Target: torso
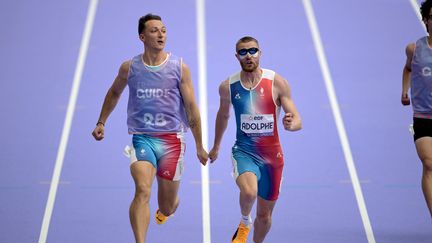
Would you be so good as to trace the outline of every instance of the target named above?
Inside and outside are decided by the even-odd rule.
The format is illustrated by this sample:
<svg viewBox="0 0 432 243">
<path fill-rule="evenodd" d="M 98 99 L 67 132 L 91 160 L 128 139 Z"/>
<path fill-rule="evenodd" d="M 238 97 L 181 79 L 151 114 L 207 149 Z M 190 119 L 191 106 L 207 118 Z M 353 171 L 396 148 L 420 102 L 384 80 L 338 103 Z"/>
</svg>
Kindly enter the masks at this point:
<svg viewBox="0 0 432 243">
<path fill-rule="evenodd" d="M 416 42 L 415 48 L 412 59 L 411 66 L 411 88 L 410 86 L 411 94 L 412 105 L 414 112 L 414 116 L 423 115 L 432 115 L 432 49 L 429 45 L 428 41 L 428 37 L 423 37 Z"/>
<path fill-rule="evenodd" d="M 179 86 L 180 86 L 182 62 L 181 58 L 175 56 L 171 54 L 159 66 L 150 66 L 145 64 L 141 55 L 135 56 L 131 61 L 127 82 L 129 87 L 128 118 L 127 122 L 129 133 L 135 134 L 144 133 L 155 133 L 176 132 L 185 131 L 188 125 Z"/>
<path fill-rule="evenodd" d="M 280 107 L 276 105 L 273 95 L 275 73 L 273 71 L 266 69 L 261 69 L 263 70 L 261 79 L 253 86 L 248 86 L 248 82 L 242 82 L 240 78 L 240 73 L 232 75 L 229 80 L 230 94 L 230 98 L 235 112 L 237 128 L 236 144 L 240 145 L 267 146 L 272 146 L 280 143 L 277 130 L 277 120 L 279 113 Z"/>
</svg>

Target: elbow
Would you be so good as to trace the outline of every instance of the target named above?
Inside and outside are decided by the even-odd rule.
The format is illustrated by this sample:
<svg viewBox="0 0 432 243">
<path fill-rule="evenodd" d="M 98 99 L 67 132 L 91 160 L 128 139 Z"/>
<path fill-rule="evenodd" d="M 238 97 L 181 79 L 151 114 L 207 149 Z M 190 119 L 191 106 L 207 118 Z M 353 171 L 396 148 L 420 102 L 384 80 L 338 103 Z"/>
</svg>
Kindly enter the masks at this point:
<svg viewBox="0 0 432 243">
<path fill-rule="evenodd" d="M 228 120 L 230 117 L 230 113 L 228 112 L 224 112 L 218 111 L 217 115 L 217 119 L 224 120 Z"/>
</svg>

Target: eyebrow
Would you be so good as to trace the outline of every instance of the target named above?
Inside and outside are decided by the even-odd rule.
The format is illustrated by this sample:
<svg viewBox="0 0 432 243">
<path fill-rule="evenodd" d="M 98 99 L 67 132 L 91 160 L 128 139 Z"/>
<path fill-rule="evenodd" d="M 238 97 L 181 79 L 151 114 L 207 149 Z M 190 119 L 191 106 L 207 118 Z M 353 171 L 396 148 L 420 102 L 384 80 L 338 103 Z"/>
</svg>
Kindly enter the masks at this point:
<svg viewBox="0 0 432 243">
<path fill-rule="evenodd" d="M 166 30 L 166 27 L 164 26 L 160 28 L 158 27 L 152 27 L 149 29 L 153 30 L 156 30 L 161 29 L 162 30 Z"/>
</svg>

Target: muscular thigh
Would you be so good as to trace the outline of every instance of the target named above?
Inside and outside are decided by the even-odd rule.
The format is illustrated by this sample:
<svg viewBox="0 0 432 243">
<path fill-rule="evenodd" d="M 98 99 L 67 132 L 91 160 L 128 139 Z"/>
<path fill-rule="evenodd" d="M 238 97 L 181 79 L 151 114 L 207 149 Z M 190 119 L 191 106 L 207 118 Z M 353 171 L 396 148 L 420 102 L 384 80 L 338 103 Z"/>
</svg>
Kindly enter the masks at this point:
<svg viewBox="0 0 432 243">
<path fill-rule="evenodd" d="M 425 162 L 427 166 L 432 167 L 432 137 L 424 137 L 417 139 L 415 142 L 417 152 L 419 157 L 422 161 L 424 164 Z"/>
</svg>

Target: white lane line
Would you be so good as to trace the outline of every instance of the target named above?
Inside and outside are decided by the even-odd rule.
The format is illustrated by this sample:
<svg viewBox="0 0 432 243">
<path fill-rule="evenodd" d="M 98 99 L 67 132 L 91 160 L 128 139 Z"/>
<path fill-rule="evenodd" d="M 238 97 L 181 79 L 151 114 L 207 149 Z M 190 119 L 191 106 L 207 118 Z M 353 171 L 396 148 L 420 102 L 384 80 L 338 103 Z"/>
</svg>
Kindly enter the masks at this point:
<svg viewBox="0 0 432 243">
<path fill-rule="evenodd" d="M 47 238 L 50 223 L 54 205 L 58 186 L 65 154 L 69 137 L 79 89 L 90 39 L 97 7 L 98 0 L 90 0 L 85 27 L 82 39 L 78 58 L 73 81 L 72 88 L 70 96 L 65 119 L 61 138 L 59 146 L 56 160 L 53 174 L 44 215 L 39 238 L 39 243 L 45 243 Z"/>
<path fill-rule="evenodd" d="M 375 240 L 372 228 L 367 211 L 366 205 L 363 196 L 360 183 L 357 174 L 348 139 L 341 114 L 329 68 L 328 65 L 315 16 L 312 5 L 310 0 L 303 0 L 303 4 L 306 12 L 307 17 L 314 43 L 327 91 L 340 140 L 343 150 L 345 159 L 351 179 L 357 202 L 363 223 L 364 229 L 369 243 L 375 243 Z"/>
<path fill-rule="evenodd" d="M 208 133 L 207 104 L 207 92 L 206 90 L 207 86 L 206 82 L 207 78 L 206 61 L 206 41 L 205 18 L 205 0 L 196 0 L 197 33 L 198 55 L 198 67 L 199 99 L 199 105 L 200 109 L 202 130 L 203 146 L 208 152 Z M 203 243 L 211 243 L 210 212 L 210 206 L 209 183 L 209 174 L 208 165 L 206 166 L 201 166 L 201 178 L 202 182 L 201 186 L 202 194 L 202 212 L 203 234 Z"/>
</svg>

